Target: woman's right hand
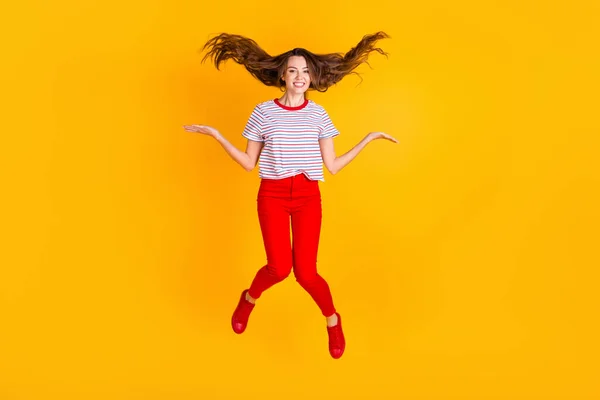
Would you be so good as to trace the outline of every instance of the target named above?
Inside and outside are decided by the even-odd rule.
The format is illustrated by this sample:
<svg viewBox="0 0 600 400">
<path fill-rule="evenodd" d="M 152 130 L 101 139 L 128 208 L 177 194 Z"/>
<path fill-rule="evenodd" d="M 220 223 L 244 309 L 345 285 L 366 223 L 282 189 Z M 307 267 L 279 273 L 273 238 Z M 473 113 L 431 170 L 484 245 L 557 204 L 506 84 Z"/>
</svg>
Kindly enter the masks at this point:
<svg viewBox="0 0 600 400">
<path fill-rule="evenodd" d="M 212 127 L 203 125 L 199 125 L 193 124 L 195 125 L 185 125 L 183 126 L 186 131 L 195 133 L 199 133 L 203 134 L 216 138 L 220 135 L 220 132 L 216 129 Z"/>
</svg>

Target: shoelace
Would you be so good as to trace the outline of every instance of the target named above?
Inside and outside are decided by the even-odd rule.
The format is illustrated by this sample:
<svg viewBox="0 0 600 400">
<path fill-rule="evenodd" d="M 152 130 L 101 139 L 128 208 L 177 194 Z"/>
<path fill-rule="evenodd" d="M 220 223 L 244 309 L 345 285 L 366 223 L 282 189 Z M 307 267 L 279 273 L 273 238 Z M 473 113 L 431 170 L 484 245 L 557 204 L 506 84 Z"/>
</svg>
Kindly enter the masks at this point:
<svg viewBox="0 0 600 400">
<path fill-rule="evenodd" d="M 242 304 L 240 311 L 241 316 L 244 318 L 248 318 L 253 308 L 253 304 L 250 303 L 246 301 L 245 300 Z"/>
<path fill-rule="evenodd" d="M 336 344 L 340 344 L 342 336 L 342 332 L 338 324 L 333 327 L 329 327 L 328 331 L 332 343 L 338 345 Z"/>
</svg>

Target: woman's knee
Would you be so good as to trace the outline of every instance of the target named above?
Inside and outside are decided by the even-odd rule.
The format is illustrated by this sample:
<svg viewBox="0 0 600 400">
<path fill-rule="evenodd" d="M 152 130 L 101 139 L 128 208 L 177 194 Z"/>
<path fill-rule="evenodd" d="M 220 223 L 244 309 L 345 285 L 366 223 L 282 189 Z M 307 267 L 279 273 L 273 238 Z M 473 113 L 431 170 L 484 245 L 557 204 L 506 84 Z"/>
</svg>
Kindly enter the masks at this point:
<svg viewBox="0 0 600 400">
<path fill-rule="evenodd" d="M 267 270 L 270 276 L 274 278 L 279 281 L 286 279 L 290 274 L 292 269 L 292 267 L 291 263 L 288 265 L 277 264 L 273 265 L 271 264 L 267 265 Z"/>
<path fill-rule="evenodd" d="M 319 277 L 319 275 L 315 272 L 297 272 L 296 270 L 295 274 L 295 278 L 298 283 L 302 286 L 305 287 L 309 287 L 313 285 L 318 281 Z"/>
</svg>

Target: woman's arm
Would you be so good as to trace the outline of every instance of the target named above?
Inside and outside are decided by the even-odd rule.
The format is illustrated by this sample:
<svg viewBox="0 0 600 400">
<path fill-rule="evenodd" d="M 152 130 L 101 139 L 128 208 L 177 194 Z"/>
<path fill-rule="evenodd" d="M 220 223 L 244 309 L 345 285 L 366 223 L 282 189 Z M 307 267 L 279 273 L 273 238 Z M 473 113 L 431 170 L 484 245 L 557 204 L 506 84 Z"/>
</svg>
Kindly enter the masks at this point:
<svg viewBox="0 0 600 400">
<path fill-rule="evenodd" d="M 209 126 L 197 125 L 187 125 L 183 128 L 189 132 L 203 133 L 216 139 L 232 159 L 242 166 L 248 172 L 252 171 L 256 165 L 264 143 L 256 141 L 248 140 L 245 153 L 238 149 L 233 145 L 217 130 Z"/>
<path fill-rule="evenodd" d="M 352 161 L 366 146 L 370 141 L 377 139 L 386 139 L 398 144 L 396 139 L 382 132 L 371 132 L 355 146 L 346 153 L 340 156 L 336 156 L 333 142 L 333 138 L 319 139 L 320 148 L 324 164 L 328 171 L 333 175 L 337 173 Z"/>
</svg>

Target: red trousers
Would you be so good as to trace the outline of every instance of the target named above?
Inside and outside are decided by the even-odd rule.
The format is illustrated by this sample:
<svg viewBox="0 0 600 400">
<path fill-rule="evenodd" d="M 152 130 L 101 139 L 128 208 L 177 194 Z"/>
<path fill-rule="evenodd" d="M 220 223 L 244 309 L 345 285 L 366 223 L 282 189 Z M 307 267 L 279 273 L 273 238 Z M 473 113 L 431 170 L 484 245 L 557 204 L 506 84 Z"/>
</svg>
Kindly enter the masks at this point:
<svg viewBox="0 0 600 400">
<path fill-rule="evenodd" d="M 291 177 L 275 180 L 262 178 L 257 198 L 257 209 L 267 260 L 267 264 L 258 271 L 249 289 L 249 295 L 257 300 L 265 290 L 286 278 L 293 269 L 296 280 L 310 295 L 316 303 L 324 316 L 328 317 L 336 312 L 328 284 L 317 272 L 317 257 L 322 217 L 321 198 L 318 181 L 309 180 L 303 173 Z M 290 241 L 290 220 L 293 239 Z"/>
</svg>

